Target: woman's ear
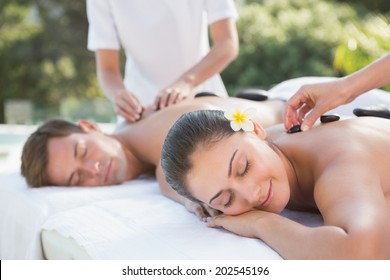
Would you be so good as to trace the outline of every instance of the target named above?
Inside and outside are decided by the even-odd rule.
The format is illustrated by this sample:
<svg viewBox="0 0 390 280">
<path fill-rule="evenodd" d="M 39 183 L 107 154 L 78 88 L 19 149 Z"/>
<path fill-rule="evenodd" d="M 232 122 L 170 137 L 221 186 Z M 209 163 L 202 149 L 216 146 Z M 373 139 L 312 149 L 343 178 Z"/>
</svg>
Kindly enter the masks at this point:
<svg viewBox="0 0 390 280">
<path fill-rule="evenodd" d="M 79 123 L 80 128 L 85 132 L 95 131 L 100 132 L 101 132 L 101 130 L 98 126 L 98 125 L 87 120 L 83 119 L 84 120 L 80 120 Z"/>
<path fill-rule="evenodd" d="M 253 132 L 259 137 L 263 140 L 265 140 L 267 136 L 267 134 L 263 127 L 259 124 L 257 122 L 253 122 L 254 126 L 254 130 Z"/>
</svg>

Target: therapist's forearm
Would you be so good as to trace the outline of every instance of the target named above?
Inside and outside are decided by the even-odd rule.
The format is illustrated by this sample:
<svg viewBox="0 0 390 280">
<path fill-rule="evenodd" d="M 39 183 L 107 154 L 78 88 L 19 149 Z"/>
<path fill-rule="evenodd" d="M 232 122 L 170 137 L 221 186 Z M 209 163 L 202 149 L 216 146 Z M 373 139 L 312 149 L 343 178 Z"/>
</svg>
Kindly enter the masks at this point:
<svg viewBox="0 0 390 280">
<path fill-rule="evenodd" d="M 383 57 L 375 61 L 364 68 L 344 78 L 343 79 L 349 94 L 351 97 L 353 99 L 362 94 L 370 90 L 381 87 L 385 85 L 390 84 L 390 54 L 388 54 Z"/>
<path fill-rule="evenodd" d="M 115 96 L 119 91 L 124 90 L 125 90 L 125 88 L 122 77 L 120 74 L 107 70 L 98 70 L 98 78 L 99 84 L 105 96 L 112 101 L 114 100 Z"/>
<path fill-rule="evenodd" d="M 125 86 L 123 82 L 123 78 L 120 71 L 119 56 L 119 52 L 116 50 L 109 50 L 104 49 L 100 50 L 97 50 L 95 54 L 97 70 L 97 75 L 100 86 L 103 92 L 106 97 L 113 101 L 117 93 L 122 90 L 125 90 Z"/>
<path fill-rule="evenodd" d="M 177 81 L 183 81 L 193 88 L 197 86 L 216 74 L 221 72 L 238 56 L 239 48 L 239 44 L 235 20 L 231 19 L 225 19 L 213 23 L 210 27 L 210 33 L 212 38 L 213 44 L 208 54 L 204 57 L 196 64 L 185 72 Z"/>
<path fill-rule="evenodd" d="M 219 73 L 226 68 L 229 63 L 233 61 L 237 56 L 236 46 L 234 42 L 230 40 L 226 40 L 226 41 L 217 45 L 213 46 L 208 54 L 197 64 L 182 75 L 178 80 L 183 80 L 189 84 L 193 87 L 195 87 L 202 83 L 206 80 L 214 75 Z"/>
</svg>

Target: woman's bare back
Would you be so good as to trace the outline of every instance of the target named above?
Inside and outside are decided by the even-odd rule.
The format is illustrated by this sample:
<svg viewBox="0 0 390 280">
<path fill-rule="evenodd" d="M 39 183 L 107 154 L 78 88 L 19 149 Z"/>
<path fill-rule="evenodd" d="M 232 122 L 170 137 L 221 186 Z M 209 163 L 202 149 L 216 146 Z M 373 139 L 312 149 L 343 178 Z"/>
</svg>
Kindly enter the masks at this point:
<svg viewBox="0 0 390 280">
<path fill-rule="evenodd" d="M 390 135 L 390 120 L 386 119 L 370 117 L 363 117 L 361 118 L 352 118 L 332 123 L 322 124 L 313 129 L 303 133 L 289 134 L 283 132 L 271 133 L 270 138 L 291 161 L 295 169 L 296 175 L 299 181 L 298 190 L 292 190 L 292 207 L 297 208 L 317 208 L 314 189 L 316 184 L 323 174 L 335 166 L 340 170 L 347 168 L 352 168 L 357 164 L 359 169 L 364 163 L 373 175 L 377 174 L 380 179 L 382 190 L 390 206 Z"/>
</svg>

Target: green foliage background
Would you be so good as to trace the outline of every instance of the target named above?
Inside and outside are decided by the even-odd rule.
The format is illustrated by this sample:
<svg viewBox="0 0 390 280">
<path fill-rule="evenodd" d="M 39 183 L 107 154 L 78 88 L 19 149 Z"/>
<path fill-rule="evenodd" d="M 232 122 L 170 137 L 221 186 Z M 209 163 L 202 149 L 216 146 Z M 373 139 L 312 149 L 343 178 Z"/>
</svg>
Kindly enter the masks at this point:
<svg viewBox="0 0 390 280">
<path fill-rule="evenodd" d="M 222 74 L 224 80 L 228 87 L 230 93 L 234 94 L 239 88 L 248 87 L 259 87 L 267 89 L 275 84 L 285 80 L 302 76 L 343 76 L 354 72 L 390 51 L 390 42 L 389 9 L 384 9 L 385 13 L 379 13 L 376 9 L 380 1 L 374 1 L 369 11 L 360 1 L 292 0 L 254 0 L 250 1 L 241 1 L 242 5 L 238 5 L 240 18 L 237 24 L 240 42 L 240 57 L 228 67 Z M 381 1 L 388 5 L 389 1 Z"/>
<path fill-rule="evenodd" d="M 221 74 L 230 94 L 234 95 L 238 89 L 248 87 L 259 87 L 267 89 L 273 85 L 287 79 L 303 76 L 344 76 L 357 70 L 390 51 L 390 1 L 386 0 L 336 1 L 326 0 L 235 0 L 241 18 L 237 21 L 240 43 L 240 56 Z M 2 0 L 0 4 L 0 123 L 4 122 L 4 102 L 8 99 L 27 99 L 33 101 L 35 109 L 32 124 L 66 112 L 66 118 L 76 119 L 89 116 L 98 121 L 113 121 L 113 111 L 102 108 L 100 114 L 96 116 L 97 99 L 108 103 L 102 95 L 96 80 L 94 55 L 86 49 L 88 24 L 86 16 L 85 1 L 47 0 Z"/>
<path fill-rule="evenodd" d="M 91 100 L 101 95 L 96 81 L 94 55 L 86 49 L 88 22 L 87 24 L 85 1 L 45 0 L 28 1 L 24 0 L 2 0 L 0 7 L 0 123 L 4 123 L 4 103 L 6 99 L 28 99 L 33 101 L 35 109 L 34 119 L 32 123 L 44 120 L 49 117 L 58 116 L 60 108 L 60 101 L 67 97 Z"/>
</svg>

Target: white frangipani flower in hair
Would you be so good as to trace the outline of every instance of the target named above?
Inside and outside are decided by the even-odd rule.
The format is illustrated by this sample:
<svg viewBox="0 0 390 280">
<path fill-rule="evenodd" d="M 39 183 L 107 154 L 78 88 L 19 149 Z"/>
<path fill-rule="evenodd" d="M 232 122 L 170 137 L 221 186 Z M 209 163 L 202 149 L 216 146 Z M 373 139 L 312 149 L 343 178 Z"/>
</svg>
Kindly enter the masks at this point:
<svg viewBox="0 0 390 280">
<path fill-rule="evenodd" d="M 254 129 L 254 124 L 251 119 L 252 119 L 252 115 L 253 117 L 256 112 L 256 108 L 248 108 L 244 110 L 240 108 L 232 108 L 224 113 L 224 115 L 230 122 L 231 127 L 234 131 L 238 131 L 241 129 L 244 131 L 253 131 Z"/>
</svg>

